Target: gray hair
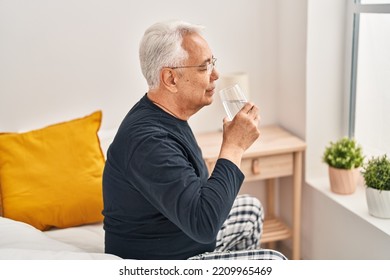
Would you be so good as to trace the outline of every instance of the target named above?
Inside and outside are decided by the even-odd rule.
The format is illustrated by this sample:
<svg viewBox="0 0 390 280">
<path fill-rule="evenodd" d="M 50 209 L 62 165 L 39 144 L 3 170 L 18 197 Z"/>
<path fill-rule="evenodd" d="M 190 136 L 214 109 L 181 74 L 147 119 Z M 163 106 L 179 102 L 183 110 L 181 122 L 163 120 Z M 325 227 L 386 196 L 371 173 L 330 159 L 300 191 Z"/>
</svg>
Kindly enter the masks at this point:
<svg viewBox="0 0 390 280">
<path fill-rule="evenodd" d="M 173 67 L 180 66 L 183 61 L 188 58 L 188 53 L 183 49 L 182 45 L 183 35 L 190 33 L 201 33 L 201 31 L 204 27 L 199 25 L 195 25 L 181 21 L 170 21 L 166 22 L 160 22 L 153 25 L 146 30 L 140 44 L 139 54 L 141 69 L 150 89 L 154 89 L 158 87 L 160 83 L 160 72 L 163 67 Z"/>
</svg>

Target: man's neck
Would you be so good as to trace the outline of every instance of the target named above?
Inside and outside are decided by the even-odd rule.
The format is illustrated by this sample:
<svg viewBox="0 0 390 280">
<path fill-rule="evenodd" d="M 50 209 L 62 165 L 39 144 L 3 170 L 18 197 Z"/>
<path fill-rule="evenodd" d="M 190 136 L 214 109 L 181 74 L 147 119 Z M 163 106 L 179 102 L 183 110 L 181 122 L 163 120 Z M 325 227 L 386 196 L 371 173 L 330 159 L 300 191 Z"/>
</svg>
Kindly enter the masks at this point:
<svg viewBox="0 0 390 280">
<path fill-rule="evenodd" d="M 160 91 L 152 91 L 154 90 L 147 92 L 147 96 L 150 101 L 167 113 L 173 116 L 178 119 L 187 121 L 190 117 L 185 115 L 187 114 L 181 113 L 181 111 L 180 106 L 175 102 L 177 101 L 173 99 L 169 93 L 167 93 Z"/>
</svg>

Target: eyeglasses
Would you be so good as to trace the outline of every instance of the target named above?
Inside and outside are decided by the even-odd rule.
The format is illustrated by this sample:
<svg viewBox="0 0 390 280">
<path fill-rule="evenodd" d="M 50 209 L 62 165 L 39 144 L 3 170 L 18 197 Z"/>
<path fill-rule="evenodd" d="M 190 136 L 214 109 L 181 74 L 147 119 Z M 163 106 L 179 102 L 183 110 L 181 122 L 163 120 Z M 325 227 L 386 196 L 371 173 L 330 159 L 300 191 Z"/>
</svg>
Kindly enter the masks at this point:
<svg viewBox="0 0 390 280">
<path fill-rule="evenodd" d="M 184 66 L 170 67 L 168 67 L 172 69 L 187 68 L 204 68 L 200 70 L 207 71 L 207 74 L 211 74 L 215 66 L 215 64 L 217 59 L 213 57 L 211 61 L 201 65 L 193 66 Z"/>
</svg>

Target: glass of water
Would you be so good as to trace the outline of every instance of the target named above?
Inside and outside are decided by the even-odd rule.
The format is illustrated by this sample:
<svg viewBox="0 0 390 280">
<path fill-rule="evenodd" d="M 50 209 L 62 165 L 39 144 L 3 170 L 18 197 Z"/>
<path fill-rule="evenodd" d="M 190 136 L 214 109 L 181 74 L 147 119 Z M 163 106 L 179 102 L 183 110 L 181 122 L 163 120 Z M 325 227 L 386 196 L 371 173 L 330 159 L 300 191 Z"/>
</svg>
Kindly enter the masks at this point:
<svg viewBox="0 0 390 280">
<path fill-rule="evenodd" d="M 219 91 L 222 103 L 229 119 L 231 121 L 234 117 L 241 109 L 247 102 L 245 95 L 242 90 L 237 83 L 235 85 L 225 88 Z"/>
</svg>

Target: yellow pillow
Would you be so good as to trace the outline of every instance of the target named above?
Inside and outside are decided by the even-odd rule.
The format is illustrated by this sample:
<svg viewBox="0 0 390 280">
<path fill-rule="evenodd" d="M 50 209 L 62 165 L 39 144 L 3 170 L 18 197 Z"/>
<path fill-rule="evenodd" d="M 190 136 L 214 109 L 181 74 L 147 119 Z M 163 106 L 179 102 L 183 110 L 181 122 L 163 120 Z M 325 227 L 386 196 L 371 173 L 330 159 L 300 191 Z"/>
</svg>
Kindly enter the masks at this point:
<svg viewBox="0 0 390 280">
<path fill-rule="evenodd" d="M 9 218 L 27 223 L 41 230 L 46 230 L 52 227 L 63 228 L 102 221 L 102 175 L 104 164 L 104 158 L 97 133 L 101 125 L 102 111 L 97 111 L 85 117 L 53 125 L 40 129 L 24 133 L 0 133 L 0 187 L 2 200 L 3 216 Z"/>
</svg>

